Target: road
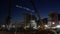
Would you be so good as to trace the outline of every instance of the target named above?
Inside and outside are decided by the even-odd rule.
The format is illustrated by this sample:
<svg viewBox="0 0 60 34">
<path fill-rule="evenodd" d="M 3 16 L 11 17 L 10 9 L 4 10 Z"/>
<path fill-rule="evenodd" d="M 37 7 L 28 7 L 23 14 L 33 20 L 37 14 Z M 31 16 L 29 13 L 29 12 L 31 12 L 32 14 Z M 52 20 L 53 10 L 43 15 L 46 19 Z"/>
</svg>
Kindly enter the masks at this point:
<svg viewBox="0 0 60 34">
<path fill-rule="evenodd" d="M 55 34 L 55 33 L 49 30 L 44 30 L 40 31 L 35 31 L 27 32 L 29 31 L 21 32 L 15 32 L 17 33 L 13 32 L 12 32 L 0 31 L 0 34 Z"/>
</svg>

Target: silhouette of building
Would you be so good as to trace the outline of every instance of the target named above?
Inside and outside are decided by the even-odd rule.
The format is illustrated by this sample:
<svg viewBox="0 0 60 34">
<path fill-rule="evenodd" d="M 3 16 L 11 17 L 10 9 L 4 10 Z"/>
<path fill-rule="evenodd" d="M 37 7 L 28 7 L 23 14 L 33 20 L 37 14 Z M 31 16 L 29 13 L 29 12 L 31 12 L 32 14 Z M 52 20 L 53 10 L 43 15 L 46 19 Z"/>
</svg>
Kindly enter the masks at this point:
<svg viewBox="0 0 60 34">
<path fill-rule="evenodd" d="M 55 12 L 53 12 L 49 14 L 48 17 L 48 25 L 52 27 L 56 26 L 58 23 L 58 14 Z"/>
</svg>

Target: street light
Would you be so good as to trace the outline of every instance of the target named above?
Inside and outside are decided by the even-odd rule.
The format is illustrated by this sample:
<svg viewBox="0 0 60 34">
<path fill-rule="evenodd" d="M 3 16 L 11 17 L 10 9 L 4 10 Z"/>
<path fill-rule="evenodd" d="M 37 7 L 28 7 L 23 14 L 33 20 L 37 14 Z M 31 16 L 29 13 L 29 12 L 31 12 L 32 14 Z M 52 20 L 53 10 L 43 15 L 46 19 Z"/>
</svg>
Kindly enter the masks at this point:
<svg viewBox="0 0 60 34">
<path fill-rule="evenodd" d="M 53 26 L 55 23 L 56 22 L 52 22 Z"/>
</svg>

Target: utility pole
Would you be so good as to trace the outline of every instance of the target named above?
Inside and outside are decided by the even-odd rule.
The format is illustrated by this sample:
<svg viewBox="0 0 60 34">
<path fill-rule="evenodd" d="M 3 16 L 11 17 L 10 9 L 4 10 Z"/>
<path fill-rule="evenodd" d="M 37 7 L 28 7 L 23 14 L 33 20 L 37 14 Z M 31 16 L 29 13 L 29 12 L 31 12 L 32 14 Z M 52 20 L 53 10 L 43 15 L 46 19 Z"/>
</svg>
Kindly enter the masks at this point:
<svg viewBox="0 0 60 34">
<path fill-rule="evenodd" d="M 10 24 L 11 14 L 11 0 L 8 0 L 8 11 L 7 22 L 6 24 L 9 25 Z"/>
<path fill-rule="evenodd" d="M 8 12 L 6 19 L 6 28 L 9 29 L 10 22 L 11 16 L 11 0 L 8 0 L 8 10 L 7 8 Z"/>
</svg>

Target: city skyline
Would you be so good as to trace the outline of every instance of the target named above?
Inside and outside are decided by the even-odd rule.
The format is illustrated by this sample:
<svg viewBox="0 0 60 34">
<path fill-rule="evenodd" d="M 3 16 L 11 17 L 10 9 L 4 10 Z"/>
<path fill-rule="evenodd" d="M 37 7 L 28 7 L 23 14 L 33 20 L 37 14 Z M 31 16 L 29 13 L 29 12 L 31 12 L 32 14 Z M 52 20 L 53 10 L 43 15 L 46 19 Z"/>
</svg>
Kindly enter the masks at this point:
<svg viewBox="0 0 60 34">
<path fill-rule="evenodd" d="M 60 0 L 48 0 L 50 1 L 46 0 L 33 0 L 33 1 L 35 4 L 36 9 L 39 11 L 41 18 L 46 18 L 48 15 L 48 13 L 53 11 L 53 10 L 58 12 L 59 14 L 60 12 Z M 29 0 L 12 0 L 11 5 L 11 18 L 12 16 L 11 20 L 12 22 L 17 21 L 19 22 L 23 20 L 22 18 L 22 14 L 25 12 L 29 12 L 26 10 L 21 8 L 17 8 L 16 5 L 23 6 L 21 7 L 26 7 L 34 10 L 34 7 L 33 9 L 31 2 L 30 4 Z M 1 15 L 0 20 L 5 21 L 6 17 L 8 10 L 7 12 L 8 6 L 7 8 L 8 4 L 7 0 L 1 0 L 1 4 L 0 8 L 1 6 L 0 10 L 1 8 L 0 15 Z"/>
</svg>

